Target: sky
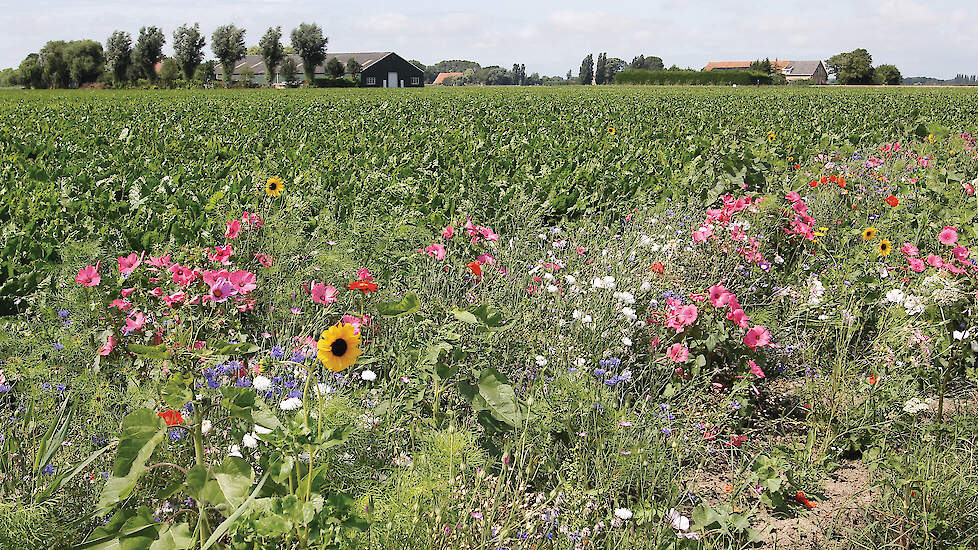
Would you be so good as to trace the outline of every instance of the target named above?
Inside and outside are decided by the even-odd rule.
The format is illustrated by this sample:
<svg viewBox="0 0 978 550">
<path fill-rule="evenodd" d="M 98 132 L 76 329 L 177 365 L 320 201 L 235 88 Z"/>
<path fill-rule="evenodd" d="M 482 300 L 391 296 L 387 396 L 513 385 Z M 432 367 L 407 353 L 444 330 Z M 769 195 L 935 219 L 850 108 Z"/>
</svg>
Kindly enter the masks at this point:
<svg viewBox="0 0 978 550">
<path fill-rule="evenodd" d="M 803 60 L 826 59 L 839 52 L 865 47 L 873 56 L 874 64 L 894 63 L 905 76 L 952 77 L 958 73 L 978 74 L 978 3 L 974 0 L 722 0 L 616 0 L 583 2 L 572 0 L 339 1 L 285 0 L 140 0 L 0 0 L 0 9 L 6 23 L 0 37 L 0 67 L 17 66 L 28 53 L 38 51 L 47 40 L 95 39 L 103 43 L 113 30 L 126 30 L 135 36 L 142 25 L 160 26 L 168 38 L 164 54 L 171 55 L 172 32 L 181 24 L 198 22 L 208 39 L 216 26 L 232 23 L 247 30 L 246 43 L 255 45 L 268 27 L 281 25 L 286 44 L 290 30 L 302 22 L 316 22 L 325 29 L 331 51 L 395 51 L 404 57 L 431 64 L 444 59 L 468 59 L 487 65 L 525 64 L 527 73 L 562 75 L 571 69 L 576 76 L 584 55 L 601 52 L 629 61 L 637 54 L 660 56 L 667 66 L 702 68 L 708 61 L 770 59 Z"/>
</svg>

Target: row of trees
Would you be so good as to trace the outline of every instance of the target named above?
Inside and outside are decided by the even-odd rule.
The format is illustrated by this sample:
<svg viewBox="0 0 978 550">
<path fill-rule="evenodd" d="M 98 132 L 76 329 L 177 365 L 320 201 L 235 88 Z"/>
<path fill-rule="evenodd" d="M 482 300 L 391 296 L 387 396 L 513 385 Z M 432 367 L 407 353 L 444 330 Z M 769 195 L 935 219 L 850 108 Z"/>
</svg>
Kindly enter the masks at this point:
<svg viewBox="0 0 978 550">
<path fill-rule="evenodd" d="M 162 51 L 167 40 L 161 29 L 154 26 L 142 27 L 134 43 L 131 35 L 123 31 L 114 31 L 104 46 L 94 40 L 50 41 L 39 52 L 29 54 L 16 70 L 3 73 L 8 85 L 22 85 L 32 88 L 60 88 L 77 87 L 100 81 L 110 81 L 118 85 L 135 82 L 142 78 L 154 84 L 158 79 L 170 81 L 180 78 L 207 82 L 215 79 L 215 62 L 204 62 L 205 39 L 198 24 L 180 26 L 173 34 L 174 57 L 165 59 Z M 284 76 L 295 75 L 296 63 L 286 54 L 294 52 L 301 58 L 307 82 L 312 82 L 316 67 L 325 61 L 328 39 L 316 23 L 303 23 L 291 31 L 291 47 L 283 47 L 281 26 L 267 29 L 256 48 L 267 68 L 269 84 L 279 72 Z M 211 51 L 222 68 L 225 82 L 231 82 L 234 66 L 249 52 L 245 45 L 245 30 L 231 24 L 218 27 L 211 35 Z M 326 69 L 336 77 L 347 73 L 358 74 L 361 67 L 354 61 L 345 66 L 333 57 Z"/>
<path fill-rule="evenodd" d="M 592 53 L 588 54 L 583 60 L 579 71 L 578 82 L 584 85 L 596 84 L 597 85 L 614 83 L 616 75 L 625 69 L 655 71 L 661 71 L 666 70 L 663 61 L 660 57 L 640 55 L 633 57 L 631 63 L 627 63 L 622 59 L 614 57 L 608 59 L 607 52 L 598 54 L 596 64 Z M 680 71 L 681 69 L 674 65 L 668 70 L 673 71 Z"/>
</svg>

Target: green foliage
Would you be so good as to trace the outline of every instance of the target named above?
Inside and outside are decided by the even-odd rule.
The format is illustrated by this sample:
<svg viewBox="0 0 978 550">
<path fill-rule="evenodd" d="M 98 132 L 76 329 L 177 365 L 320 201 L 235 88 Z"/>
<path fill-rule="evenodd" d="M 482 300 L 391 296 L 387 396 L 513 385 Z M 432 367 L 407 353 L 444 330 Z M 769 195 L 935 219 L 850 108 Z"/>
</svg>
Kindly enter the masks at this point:
<svg viewBox="0 0 978 550">
<path fill-rule="evenodd" d="M 211 42 L 211 47 L 218 61 L 222 67 L 225 86 L 228 86 L 233 79 L 235 63 L 245 57 L 246 51 L 244 38 L 245 30 L 232 25 L 219 26 L 212 35 Z"/>
<path fill-rule="evenodd" d="M 276 26 L 268 29 L 259 42 L 259 52 L 266 67 L 266 82 L 270 87 L 275 81 L 275 77 L 282 62 L 285 57 L 284 49 L 281 40 L 281 26 Z"/>
<path fill-rule="evenodd" d="M 142 77 L 147 79 L 152 82 L 156 81 L 157 77 L 155 65 L 162 60 L 163 56 L 162 50 L 166 40 L 161 29 L 154 26 L 143 26 L 140 30 L 135 46 L 133 47 L 132 56 L 133 65 L 139 70 Z"/>
<path fill-rule="evenodd" d="M 203 49 L 205 45 L 205 40 L 199 29 L 199 24 L 195 23 L 192 27 L 188 25 L 181 25 L 173 34 L 174 58 L 187 81 L 192 80 L 204 56 Z"/>
<path fill-rule="evenodd" d="M 845 52 L 835 55 L 828 59 L 826 64 L 830 74 L 835 74 L 839 84 L 864 85 L 874 83 L 874 69 L 872 65 L 872 57 L 867 50 L 859 48 L 850 52 Z"/>
<path fill-rule="evenodd" d="M 322 28 L 317 24 L 304 22 L 291 31 L 291 44 L 297 54 L 303 61 L 303 70 L 305 74 L 305 82 L 310 83 L 314 82 L 315 68 L 325 60 L 328 38 L 323 35 Z"/>
<path fill-rule="evenodd" d="M 768 85 L 773 83 L 772 77 L 767 73 L 761 73 L 746 71 L 733 71 L 729 70 L 715 71 L 653 71 L 628 69 L 616 74 L 615 83 L 620 84 L 637 84 L 678 85 L 754 85 L 759 84 Z"/>
<path fill-rule="evenodd" d="M 899 70 L 896 66 L 889 64 L 884 64 L 875 68 L 875 75 L 876 83 L 886 85 L 899 85 L 903 84 L 903 78 Z"/>
<path fill-rule="evenodd" d="M 105 49 L 106 66 L 112 73 L 116 85 L 120 85 L 126 81 L 130 67 L 133 63 L 132 54 L 132 39 L 128 32 L 121 31 L 114 31 L 112 35 L 107 39 Z"/>
</svg>

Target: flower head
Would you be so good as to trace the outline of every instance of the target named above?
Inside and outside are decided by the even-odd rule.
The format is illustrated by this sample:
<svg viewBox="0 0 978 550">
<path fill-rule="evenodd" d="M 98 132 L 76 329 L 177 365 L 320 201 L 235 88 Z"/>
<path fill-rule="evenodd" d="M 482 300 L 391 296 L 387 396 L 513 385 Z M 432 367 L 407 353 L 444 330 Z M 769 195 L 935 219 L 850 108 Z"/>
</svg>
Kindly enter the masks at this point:
<svg viewBox="0 0 978 550">
<path fill-rule="evenodd" d="M 353 364 L 362 352 L 359 348 L 360 336 L 355 331 L 351 324 L 341 323 L 324 331 L 317 343 L 317 357 L 325 367 L 334 372 L 341 372 Z"/>
<path fill-rule="evenodd" d="M 284 182 L 280 177 L 275 176 L 268 179 L 266 183 L 266 193 L 268 196 L 279 197 L 284 189 Z"/>
</svg>

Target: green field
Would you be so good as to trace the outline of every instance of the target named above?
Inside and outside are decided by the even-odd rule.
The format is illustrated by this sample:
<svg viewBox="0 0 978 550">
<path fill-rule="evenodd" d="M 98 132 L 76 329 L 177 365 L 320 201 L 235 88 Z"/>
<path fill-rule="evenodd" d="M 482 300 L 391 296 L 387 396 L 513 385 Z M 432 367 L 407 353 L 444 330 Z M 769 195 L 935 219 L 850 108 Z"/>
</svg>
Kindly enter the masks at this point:
<svg viewBox="0 0 978 550">
<path fill-rule="evenodd" d="M 978 544 L 978 444 L 976 266 L 978 251 L 978 92 L 963 89 L 611 87 L 469 88 L 402 90 L 0 91 L 0 313 L 0 408 L 4 419 L 0 495 L 0 548 L 88 544 L 87 548 L 863 548 L 873 546 L 968 548 Z"/>
</svg>

